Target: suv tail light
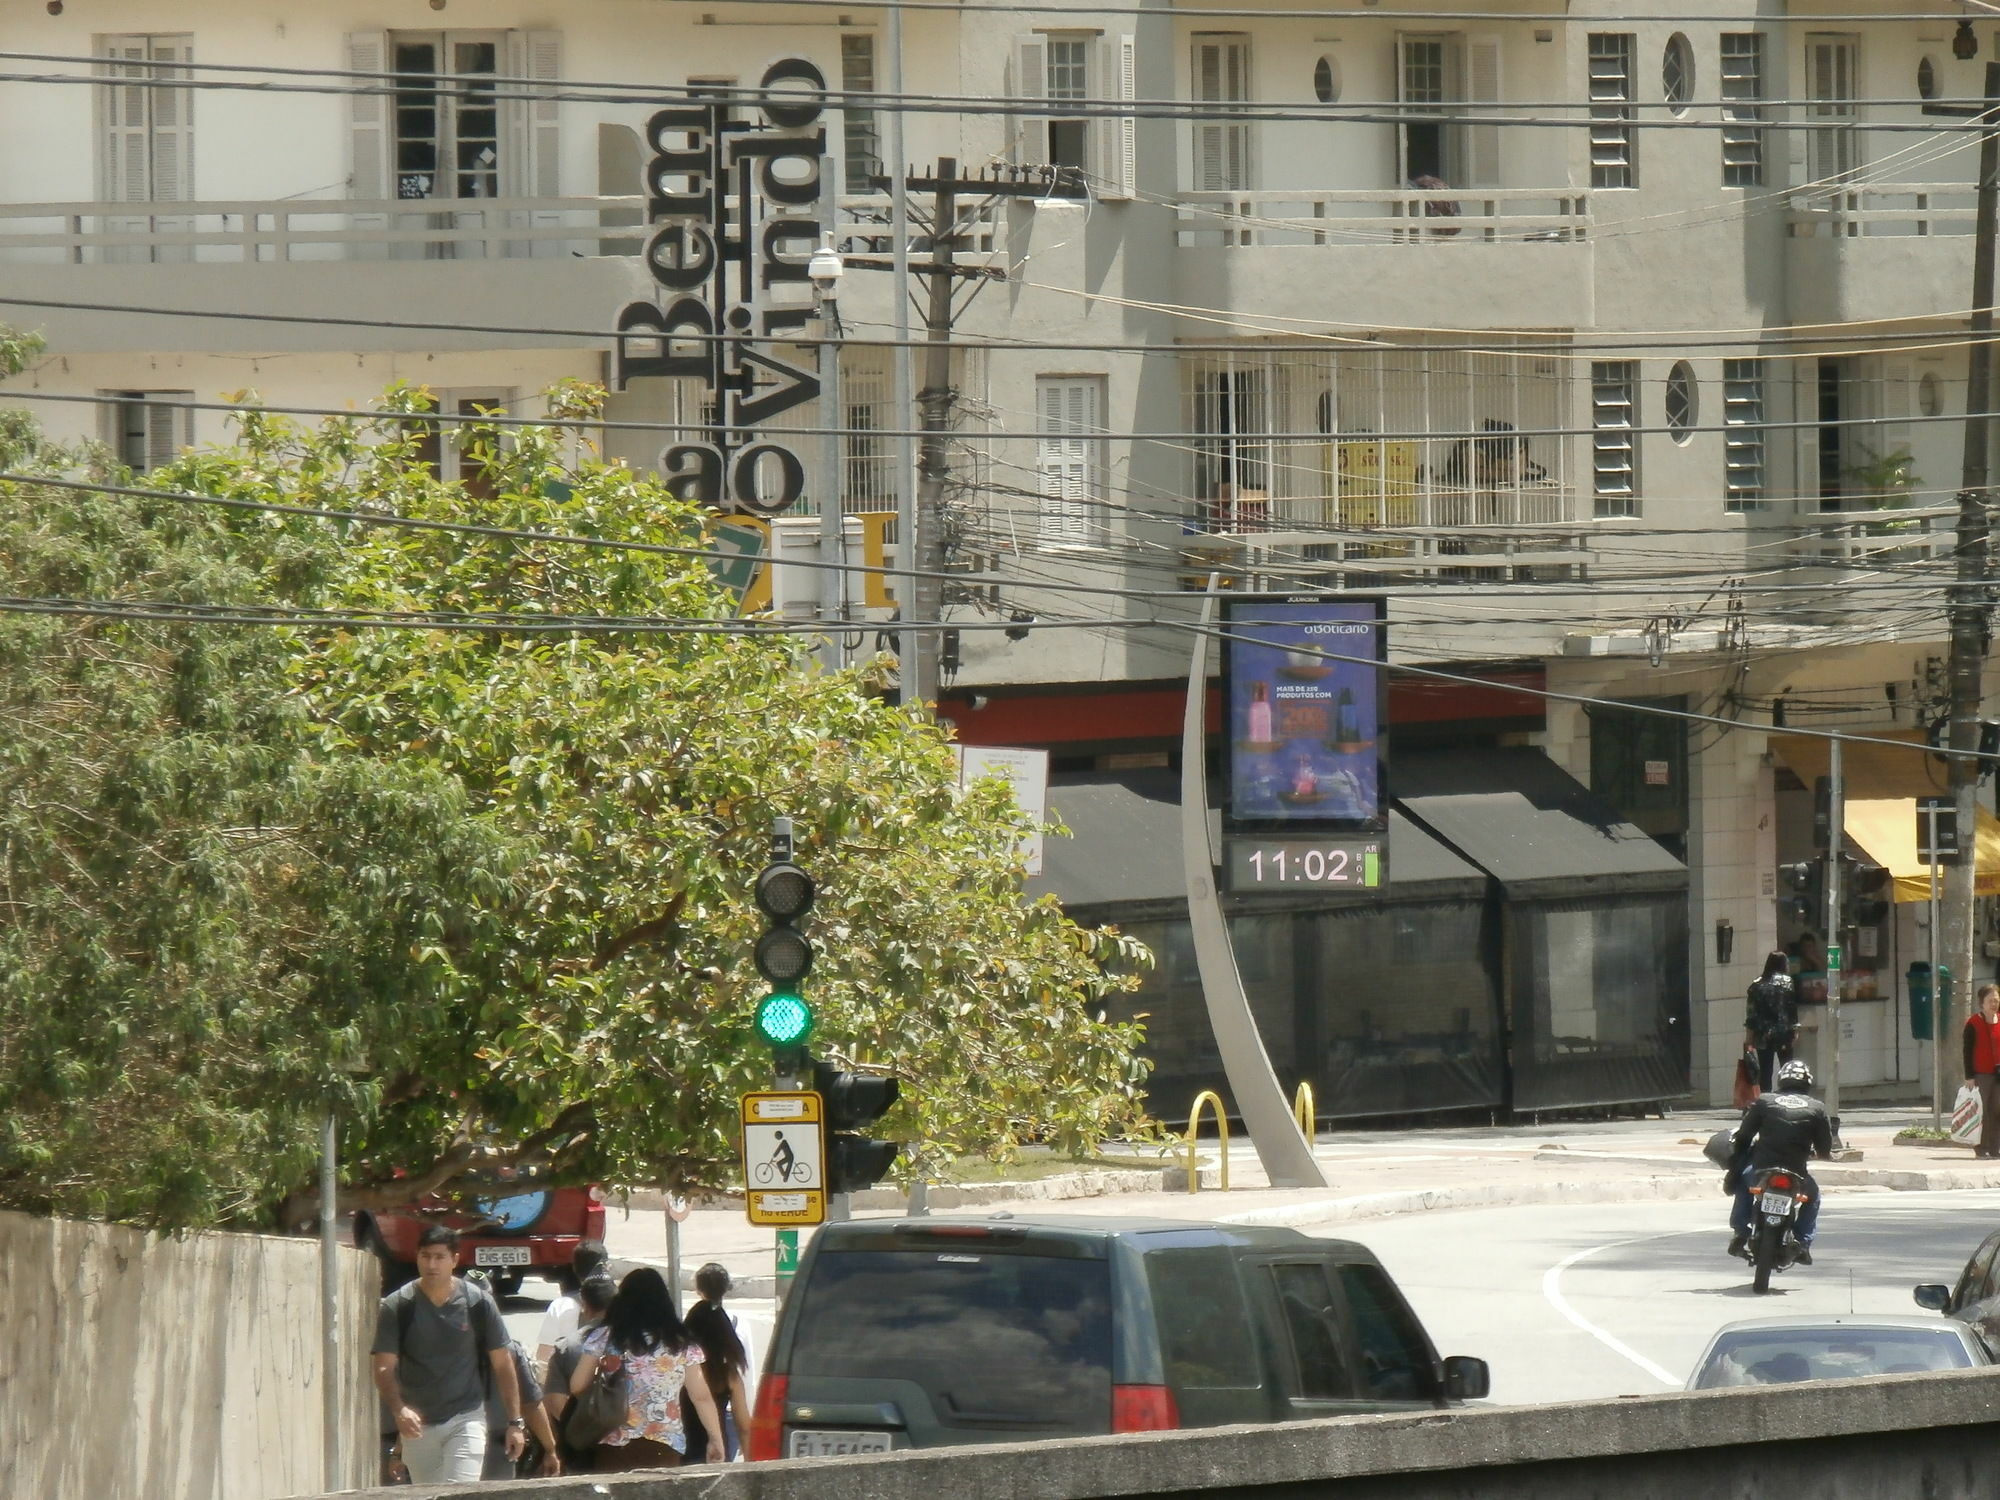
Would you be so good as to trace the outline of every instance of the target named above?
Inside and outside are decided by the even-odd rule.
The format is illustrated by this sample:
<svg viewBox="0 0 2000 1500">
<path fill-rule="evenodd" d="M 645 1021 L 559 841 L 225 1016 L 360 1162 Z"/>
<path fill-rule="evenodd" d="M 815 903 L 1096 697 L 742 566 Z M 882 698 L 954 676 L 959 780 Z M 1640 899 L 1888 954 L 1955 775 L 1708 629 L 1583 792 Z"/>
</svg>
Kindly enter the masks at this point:
<svg viewBox="0 0 2000 1500">
<path fill-rule="evenodd" d="M 1120 1433 L 1171 1430 L 1179 1428 L 1179 1415 L 1173 1394 L 1168 1387 L 1149 1385 L 1113 1385 L 1111 1432 Z"/>
<path fill-rule="evenodd" d="M 788 1376 L 767 1372 L 760 1383 L 747 1433 L 746 1454 L 750 1461 L 776 1460 L 782 1456 L 782 1429 L 788 1389 Z"/>
</svg>

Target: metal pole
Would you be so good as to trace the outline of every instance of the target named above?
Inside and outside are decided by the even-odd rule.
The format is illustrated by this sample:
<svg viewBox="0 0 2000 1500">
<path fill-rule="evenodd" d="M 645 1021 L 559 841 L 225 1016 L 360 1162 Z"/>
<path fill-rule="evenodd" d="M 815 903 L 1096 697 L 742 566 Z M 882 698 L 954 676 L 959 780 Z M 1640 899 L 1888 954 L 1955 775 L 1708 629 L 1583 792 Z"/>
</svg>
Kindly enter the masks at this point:
<svg viewBox="0 0 2000 1500">
<path fill-rule="evenodd" d="M 1941 1046 L 1943 1034 L 1943 987 L 1940 969 L 1939 914 L 1939 871 L 1937 847 L 1937 808 L 1935 802 L 1927 802 L 1925 806 L 1931 852 L 1931 862 L 1928 867 L 1930 884 L 1929 899 L 1929 958 L 1932 995 L 1932 1007 L 1933 1129 L 1942 1129 L 1942 1087 Z"/>
<path fill-rule="evenodd" d="M 942 559 L 939 545 L 949 459 L 946 436 L 954 395 L 951 379 L 951 345 L 954 289 L 951 272 L 954 262 L 957 209 L 955 185 L 959 162 L 947 156 L 936 163 L 929 283 L 925 317 L 927 341 L 923 385 L 918 395 L 923 435 L 920 446 L 917 504 L 922 545 L 915 553 L 920 574 L 916 587 L 917 615 L 926 620 L 943 619 Z M 935 703 L 940 688 L 941 632 L 926 632 L 920 642 L 913 677 L 918 698 Z"/>
<path fill-rule="evenodd" d="M 893 351 L 893 406 L 899 435 L 895 438 L 899 571 L 895 592 L 902 626 L 897 634 L 902 701 L 907 704 L 917 699 L 918 632 L 911 626 L 916 617 L 921 525 L 914 489 L 914 444 L 910 433 L 914 405 L 911 338 L 910 224 L 907 194 L 908 163 L 904 140 L 904 110 L 898 107 L 887 110 L 886 150 L 892 213 L 892 326 L 897 343 Z M 892 101 L 903 98 L 903 23 L 901 7 L 890 7 L 886 21 L 886 93 Z"/>
<path fill-rule="evenodd" d="M 337 1120 L 330 1104 L 322 1122 L 320 1176 L 320 1237 L 321 1241 L 323 1486 L 330 1493 L 348 1488 L 343 1466 L 341 1398 L 341 1354 L 337 1222 Z"/>
<path fill-rule="evenodd" d="M 1962 477 L 1957 501 L 1955 586 L 1949 597 L 1949 746 L 1960 754 L 1950 758 L 1948 775 L 1960 832 L 1956 851 L 1946 869 L 1947 961 L 1970 999 L 1974 969 L 1976 870 L 1976 794 L 1980 765 L 1969 753 L 1978 748 L 1984 665 L 1989 645 L 1988 611 L 1984 601 L 1989 540 L 1988 512 L 1994 399 L 1992 345 L 1996 231 L 2000 218 L 2000 61 L 1986 65 L 1978 180 Z M 1942 1037 L 1942 992 L 1934 981 Z"/>
<path fill-rule="evenodd" d="M 682 1309 L 683 1277 L 681 1233 L 681 1226 L 671 1207 L 673 1194 L 669 1194 L 669 1205 L 664 1212 L 666 1223 L 666 1243 L 668 1263 L 668 1277 L 671 1299 L 678 1314 Z"/>
<path fill-rule="evenodd" d="M 821 613 L 828 632 L 821 648 L 822 661 L 828 671 L 839 671 L 845 664 L 844 640 L 849 576 L 845 548 L 844 469 L 845 427 L 840 360 L 841 340 L 837 301 L 830 296 L 821 301 L 822 342 L 820 352 L 823 408 L 827 413 L 825 447 L 825 477 L 821 491 L 820 561 L 836 565 L 821 569 Z"/>
<path fill-rule="evenodd" d="M 1832 1121 L 1837 1144 L 1840 1101 L 1841 979 L 1844 955 L 1842 943 L 1841 868 L 1844 817 L 1843 744 L 1838 737 L 1830 741 L 1830 809 L 1825 889 L 1826 901 L 1826 971 L 1827 993 L 1825 1017 L 1828 1040 L 1822 1061 L 1824 1076 L 1824 1101 Z"/>
</svg>

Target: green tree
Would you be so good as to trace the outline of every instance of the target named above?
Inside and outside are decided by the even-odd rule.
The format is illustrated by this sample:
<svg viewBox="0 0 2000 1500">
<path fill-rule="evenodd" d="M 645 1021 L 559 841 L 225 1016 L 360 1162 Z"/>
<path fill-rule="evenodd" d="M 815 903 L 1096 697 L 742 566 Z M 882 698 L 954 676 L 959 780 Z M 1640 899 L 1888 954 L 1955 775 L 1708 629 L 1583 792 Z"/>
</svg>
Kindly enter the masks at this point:
<svg viewBox="0 0 2000 1500">
<path fill-rule="evenodd" d="M 0 576 L 13 597 L 277 609 L 289 624 L 15 614 L 0 623 L 0 769 L 0 1202 L 171 1224 L 295 1219 L 307 1200 L 317 1119 L 331 1098 L 343 1119 L 344 1200 L 381 1208 L 437 1188 L 528 1181 L 724 1185 L 733 1179 L 735 1096 L 771 1072 L 748 1027 L 761 987 L 747 959 L 759 920 L 747 897 L 773 815 L 792 815 L 821 894 L 813 921 L 820 1051 L 900 1077 L 904 1100 L 887 1124 L 932 1156 L 1009 1152 L 1030 1139 L 1074 1151 L 1143 1127 L 1137 1028 L 1105 1021 L 1102 1004 L 1144 949 L 1020 895 L 1019 815 L 997 783 L 958 795 L 946 736 L 924 716 L 886 703 L 877 666 L 821 674 L 795 639 L 733 630 L 733 603 L 699 559 L 704 516 L 555 427 L 457 433 L 473 483 L 439 482 L 419 458 L 427 397 L 397 389 L 374 418 L 306 427 L 248 409 L 233 447 L 192 453 L 135 488 L 442 523 L 434 530 L 9 483 L 0 515 Z M 599 393 L 575 386 L 551 394 L 559 414 L 589 415 Z M 40 453 L 41 473 L 73 472 L 79 455 Z M 604 547 L 520 537 L 521 530 L 594 538 Z"/>
</svg>

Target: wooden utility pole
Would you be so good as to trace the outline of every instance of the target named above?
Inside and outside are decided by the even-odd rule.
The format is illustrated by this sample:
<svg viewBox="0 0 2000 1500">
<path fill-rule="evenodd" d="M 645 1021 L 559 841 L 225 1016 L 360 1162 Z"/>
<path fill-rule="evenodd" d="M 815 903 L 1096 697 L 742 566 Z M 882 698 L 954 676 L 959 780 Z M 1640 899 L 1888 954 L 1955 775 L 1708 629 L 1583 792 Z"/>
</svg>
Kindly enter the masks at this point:
<svg viewBox="0 0 2000 1500">
<path fill-rule="evenodd" d="M 1949 641 L 1948 675 L 1949 739 L 1948 783 L 1961 832 L 1958 848 L 1945 870 L 1946 963 L 1953 973 L 1957 1015 L 1969 1013 L 1975 955 L 1976 793 L 1982 767 L 1978 759 L 1983 676 L 1990 643 L 1989 610 L 1987 605 L 1993 410 L 1993 350 L 1996 226 L 2000 221 L 2000 62 L 1989 61 L 1985 69 L 1978 185 L 1962 475 L 1955 535 L 1956 576 L 1948 599 Z M 1942 985 L 1934 975 L 1935 1005 L 1943 1006 Z"/>
</svg>

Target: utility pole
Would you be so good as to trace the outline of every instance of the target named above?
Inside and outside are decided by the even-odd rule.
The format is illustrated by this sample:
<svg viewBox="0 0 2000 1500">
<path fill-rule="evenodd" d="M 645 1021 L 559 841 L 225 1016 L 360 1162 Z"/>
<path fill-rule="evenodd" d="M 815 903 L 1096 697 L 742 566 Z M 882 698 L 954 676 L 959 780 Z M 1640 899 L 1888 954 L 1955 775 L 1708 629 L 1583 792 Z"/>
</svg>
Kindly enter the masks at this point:
<svg viewBox="0 0 2000 1500">
<path fill-rule="evenodd" d="M 1844 809 L 1843 741 L 1837 736 L 1830 741 L 1828 846 L 1825 857 L 1826 941 L 1826 965 L 1825 1044 L 1822 1050 L 1823 1089 L 1825 1105 L 1833 1123 L 1834 1139 L 1838 1146 L 1840 1098 L 1841 986 L 1844 965 L 1841 879 Z"/>
<path fill-rule="evenodd" d="M 1993 352 L 1996 226 L 2000 221 L 2000 62 L 1989 61 L 1985 69 L 1978 185 L 1962 475 L 1955 540 L 1955 582 L 1949 600 L 1949 740 L 1948 782 L 1961 832 L 1958 849 L 1945 871 L 1947 962 L 1967 998 L 1974 992 L 1976 845 L 1976 792 L 1980 776 L 1979 749 L 1983 674 L 1990 642 L 1988 609 L 1984 599 L 1990 535 L 1989 515 L 1993 401 Z M 1933 1004 L 1942 1005 L 1941 988 Z"/>
<path fill-rule="evenodd" d="M 915 615 L 924 622 L 941 621 L 943 609 L 941 520 L 949 465 L 946 434 L 955 395 L 951 375 L 954 255 L 957 236 L 957 160 L 940 157 L 931 186 L 933 198 L 925 323 L 927 340 L 922 385 L 917 394 L 922 434 L 918 462 Z M 941 630 L 919 632 L 913 679 L 918 700 L 935 704 L 940 688 Z"/>
</svg>

